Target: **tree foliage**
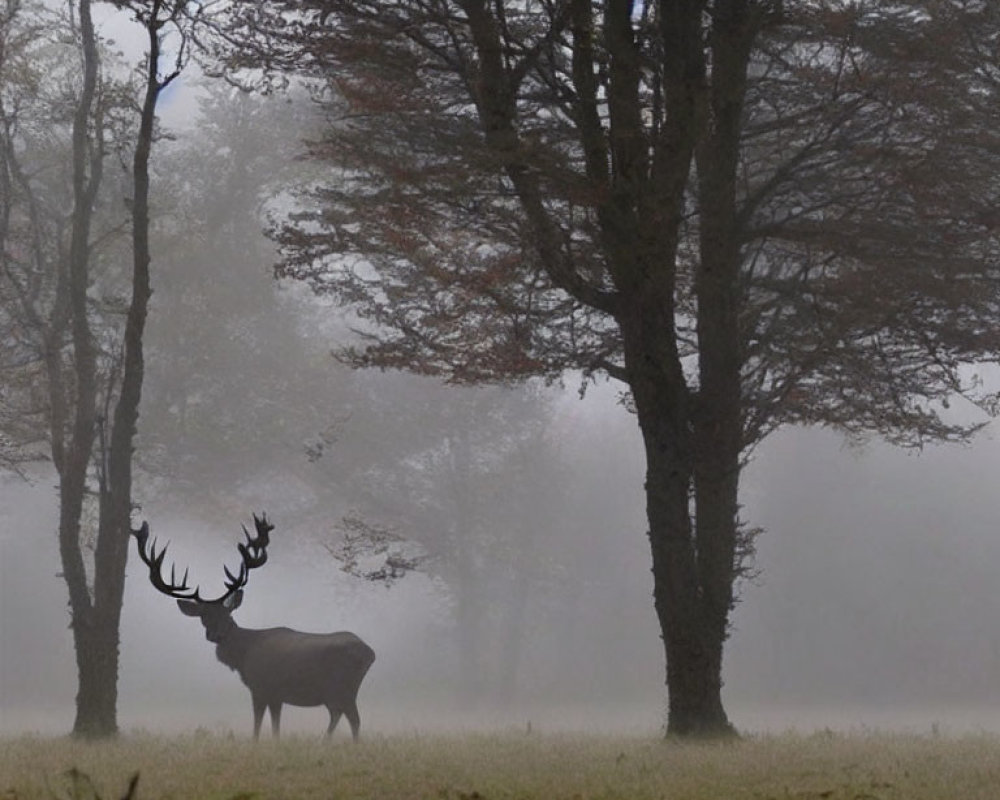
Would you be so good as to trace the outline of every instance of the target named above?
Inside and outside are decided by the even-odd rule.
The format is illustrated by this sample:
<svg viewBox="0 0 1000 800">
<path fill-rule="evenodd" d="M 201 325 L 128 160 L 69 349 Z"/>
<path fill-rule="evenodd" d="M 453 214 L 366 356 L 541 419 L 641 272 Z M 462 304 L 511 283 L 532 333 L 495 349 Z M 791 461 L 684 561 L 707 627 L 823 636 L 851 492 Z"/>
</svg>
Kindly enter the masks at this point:
<svg viewBox="0 0 1000 800">
<path fill-rule="evenodd" d="M 250 21 L 272 65 L 287 63 L 328 80 L 330 127 L 312 151 L 332 172 L 303 190 L 301 209 L 274 230 L 285 252 L 278 274 L 298 278 L 352 306 L 371 322 L 369 347 L 348 352 L 359 365 L 414 368 L 462 381 L 561 373 L 568 367 L 625 378 L 620 327 L 613 320 L 617 288 L 606 261 L 606 225 L 621 227 L 644 208 L 617 209 L 615 162 L 629 154 L 613 150 L 609 10 L 572 3 L 509 4 L 480 22 L 495 25 L 504 83 L 490 87 L 508 109 L 490 109 L 480 91 L 490 77 L 476 39 L 474 4 L 400 3 L 343 9 L 334 4 L 289 18 L 281 3 L 262 4 Z M 978 143 L 950 136 L 958 109 L 942 107 L 942 95 L 928 96 L 936 64 L 886 52 L 892 40 L 939 48 L 943 31 L 913 24 L 912 7 L 890 11 L 826 3 L 747 6 L 754 30 L 745 87 L 736 87 L 733 218 L 742 259 L 740 332 L 748 444 L 786 422 L 824 422 L 858 434 L 877 430 L 902 443 L 968 433 L 942 419 L 931 402 L 974 387 L 961 379 L 959 366 L 991 353 L 993 343 L 975 322 L 989 315 L 994 276 L 982 267 L 989 240 L 989 191 L 970 191 L 965 178 L 988 182 L 989 170 L 977 170 L 990 129 L 977 119 Z M 710 163 L 678 177 L 676 295 L 679 356 L 697 356 L 695 271 L 706 234 L 697 181 L 710 179 Z M 656 146 L 677 110 L 667 99 L 665 65 L 635 75 L 635 180 L 654 178 Z M 640 61 L 660 59 L 671 4 L 634 4 L 628 29 Z M 517 156 L 504 157 L 483 133 L 485 113 L 494 113 Z M 722 98 L 718 108 L 698 108 L 707 141 L 698 150 L 707 160 L 711 133 L 721 134 Z M 961 186 L 936 180 L 945 164 L 964 164 Z M 648 185 L 648 211 L 667 187 Z M 260 65 L 251 55 L 233 53 L 232 64 Z M 637 244 L 653 231 L 635 231 Z"/>
</svg>

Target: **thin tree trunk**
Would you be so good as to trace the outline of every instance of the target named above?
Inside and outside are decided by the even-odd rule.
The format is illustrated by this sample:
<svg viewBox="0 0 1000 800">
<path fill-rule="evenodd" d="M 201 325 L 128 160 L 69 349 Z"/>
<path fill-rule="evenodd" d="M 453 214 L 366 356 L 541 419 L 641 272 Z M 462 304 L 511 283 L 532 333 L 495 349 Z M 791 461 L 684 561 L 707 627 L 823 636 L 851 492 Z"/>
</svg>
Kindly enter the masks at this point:
<svg viewBox="0 0 1000 800">
<path fill-rule="evenodd" d="M 511 705 L 522 699 L 518 690 L 518 679 L 526 636 L 526 625 L 530 587 L 526 572 L 522 567 L 517 573 L 519 577 L 515 585 L 514 595 L 502 607 L 504 612 L 503 623 L 503 634 L 499 637 L 499 646 L 496 652 L 497 676 L 495 698 L 503 704 Z M 519 547 L 525 547 L 523 538 Z"/>
<path fill-rule="evenodd" d="M 123 340 L 123 371 L 107 449 L 102 435 L 101 446 L 99 521 L 95 557 L 93 601 L 89 600 L 86 615 L 73 614 L 80 685 L 74 733 L 90 737 L 109 736 L 117 733 L 117 714 L 120 626 L 131 516 L 133 443 L 136 432 L 144 371 L 143 338 L 150 294 L 149 263 L 149 163 L 158 95 L 165 84 L 158 79 L 160 14 L 163 3 L 153 0 L 146 23 L 149 43 L 146 87 L 133 163 L 133 255 L 132 296 Z M 92 449 L 95 413 L 91 402 L 91 436 L 87 453 Z M 85 11 L 89 26 L 89 0 L 81 0 L 81 20 Z M 77 509 L 75 545 L 79 551 L 79 513 Z M 86 620 L 85 624 L 75 623 L 78 616 Z"/>
<path fill-rule="evenodd" d="M 63 574 L 68 586 L 79 682 L 74 735 L 91 737 L 114 734 L 117 725 L 101 709 L 101 637 L 87 580 L 80 540 L 81 520 L 87 477 L 95 436 L 97 383 L 96 374 L 96 349 L 89 323 L 88 302 L 91 218 L 101 178 L 101 156 L 95 149 L 88 132 L 97 84 L 98 56 L 89 0 L 80 0 L 78 8 L 84 72 L 83 88 L 73 123 L 73 171 L 74 203 L 69 260 L 69 290 L 75 387 L 75 406 L 71 434 L 60 469 L 60 516 L 59 537 Z"/>
<path fill-rule="evenodd" d="M 475 535 L 477 520 L 472 507 L 472 492 L 469 479 L 474 470 L 470 443 L 466 432 L 460 430 L 448 440 L 449 452 L 449 480 L 452 498 L 452 508 L 455 521 L 454 530 L 456 613 L 460 692 L 461 701 L 474 708 L 482 699 L 483 680 L 482 667 L 482 641 L 485 623 L 484 606 L 474 564 L 472 560 L 470 539 Z"/>
<path fill-rule="evenodd" d="M 132 461 L 144 372 L 143 337 L 151 292 L 149 270 L 151 258 L 149 247 L 149 168 L 156 104 L 161 86 L 157 74 L 159 63 L 159 34 L 157 23 L 161 2 L 153 2 L 147 27 L 149 38 L 146 87 L 133 163 L 132 239 L 133 247 L 132 297 L 124 331 L 122 376 L 100 488 L 99 525 L 95 557 L 94 594 L 94 628 L 88 640 L 88 687 L 93 693 L 94 714 L 102 723 L 102 733 L 111 735 L 116 729 L 120 633 L 120 626 L 132 507 Z"/>
</svg>

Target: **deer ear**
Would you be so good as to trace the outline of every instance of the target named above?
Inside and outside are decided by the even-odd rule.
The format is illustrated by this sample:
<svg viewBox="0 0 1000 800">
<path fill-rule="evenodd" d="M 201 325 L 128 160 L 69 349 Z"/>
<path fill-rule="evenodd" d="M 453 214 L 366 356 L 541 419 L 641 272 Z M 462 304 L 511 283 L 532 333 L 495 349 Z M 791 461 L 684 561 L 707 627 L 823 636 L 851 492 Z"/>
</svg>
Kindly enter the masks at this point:
<svg viewBox="0 0 1000 800">
<path fill-rule="evenodd" d="M 243 590 L 238 590 L 223 601 L 223 606 L 230 612 L 235 611 L 241 604 L 243 596 Z"/>
<path fill-rule="evenodd" d="M 185 614 L 189 616 L 201 616 L 201 611 L 200 604 L 194 601 L 188 600 L 178 599 L 177 604 L 180 610 Z"/>
</svg>

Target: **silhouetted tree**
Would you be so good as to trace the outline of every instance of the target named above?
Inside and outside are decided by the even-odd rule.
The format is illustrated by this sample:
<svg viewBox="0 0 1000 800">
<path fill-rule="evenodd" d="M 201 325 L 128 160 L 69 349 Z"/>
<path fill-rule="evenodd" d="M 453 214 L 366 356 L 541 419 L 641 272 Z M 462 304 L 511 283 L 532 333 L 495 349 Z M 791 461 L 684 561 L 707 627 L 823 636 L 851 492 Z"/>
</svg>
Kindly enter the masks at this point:
<svg viewBox="0 0 1000 800">
<path fill-rule="evenodd" d="M 94 29 L 90 0 L 69 4 L 68 30 L 42 8 L 15 20 L 23 12 L 18 2 L 7 3 L 6 43 L 18 45 L 13 60 L 3 59 L 3 184 L 11 189 L 4 207 L 4 248 L 5 314 L 15 320 L 21 336 L 5 339 L 4 347 L 32 354 L 20 363 L 21 371 L 43 379 L 43 406 L 51 457 L 59 478 L 59 546 L 63 577 L 67 583 L 79 682 L 74 734 L 91 738 L 116 734 L 119 629 L 132 504 L 132 455 L 143 377 L 142 339 L 149 296 L 149 165 L 158 95 L 177 76 L 186 54 L 183 39 L 172 72 L 161 74 L 160 47 L 165 28 L 180 25 L 187 3 L 148 2 L 126 5 L 149 36 L 139 96 L 139 120 L 130 123 L 135 97 L 102 69 L 102 45 Z M 107 255 L 97 237 L 94 222 L 108 196 L 102 194 L 105 162 L 116 150 L 123 155 L 131 150 L 131 269 L 127 271 L 130 297 L 116 310 L 113 296 L 96 303 L 92 294 L 111 290 L 109 286 Z M 96 536 L 91 536 L 80 523 L 95 480 L 98 516 Z M 30 60 L 60 41 L 62 62 Z M 54 103 L 31 120 L 21 117 L 41 97 Z M 65 173 L 69 174 L 71 204 L 65 205 L 58 190 Z M 50 95 L 38 91 L 37 86 L 48 79 L 61 82 Z M 69 154 L 60 149 L 62 130 L 69 130 Z M 93 570 L 89 576 L 85 551 L 93 549 Z M 24 157 L 36 159 L 37 171 L 24 168 Z M 124 328 L 116 339 L 115 327 L 124 312 Z M 7 247 L 12 229 L 19 243 Z M 24 36 L 32 27 L 41 40 Z"/>
<path fill-rule="evenodd" d="M 275 231 L 284 253 L 277 274 L 299 279 L 353 307 L 365 322 L 366 347 L 344 353 L 357 366 L 401 367 L 463 383 L 599 371 L 625 382 L 642 433 L 647 465 L 646 494 L 656 610 L 665 646 L 670 733 L 723 734 L 732 730 L 721 701 L 723 644 L 748 542 L 738 512 L 739 477 L 745 456 L 766 434 L 787 423 L 823 423 L 859 436 L 875 431 L 900 444 L 967 438 L 973 428 L 953 423 L 940 412 L 956 392 L 987 403 L 962 367 L 997 354 L 995 244 L 988 224 L 963 211 L 957 219 L 947 198 L 970 189 L 934 181 L 935 157 L 948 150 L 949 117 L 905 88 L 918 77 L 913 64 L 879 43 L 890 30 L 902 46 L 920 32 L 911 8 L 768 0 L 544 0 L 244 3 L 234 24 L 241 46 L 224 51 L 230 68 L 294 69 L 326 82 L 331 120 L 326 138 L 312 149 L 334 174 L 305 188 L 299 210 Z"/>
</svg>

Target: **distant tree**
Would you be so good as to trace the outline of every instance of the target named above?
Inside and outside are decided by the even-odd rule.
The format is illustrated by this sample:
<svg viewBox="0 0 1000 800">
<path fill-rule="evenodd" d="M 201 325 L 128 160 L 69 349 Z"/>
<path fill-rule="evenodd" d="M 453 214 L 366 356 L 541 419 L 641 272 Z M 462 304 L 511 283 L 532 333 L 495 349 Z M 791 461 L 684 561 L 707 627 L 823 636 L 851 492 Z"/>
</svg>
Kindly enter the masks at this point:
<svg viewBox="0 0 1000 800">
<path fill-rule="evenodd" d="M 160 148 L 155 177 L 157 220 L 152 233 L 162 272 L 154 302 L 157 313 L 149 331 L 149 393 L 144 401 L 141 462 L 160 502 L 180 502 L 212 519 L 246 513 L 238 491 L 251 481 L 307 482 L 308 465 L 302 445 L 329 422 L 330 394 L 350 383 L 349 376 L 333 376 L 329 370 L 328 347 L 302 337 L 300 315 L 293 301 L 269 279 L 269 267 L 275 256 L 274 246 L 262 233 L 265 205 L 300 166 L 293 159 L 306 128 L 302 103 L 245 94 L 220 82 L 206 82 L 198 88 L 197 136 L 181 136 Z M 278 488 L 267 500 L 269 511 L 277 512 Z M 307 397 L 327 395 L 322 403 L 299 402 Z M 293 522 L 283 514 L 285 528 Z M 295 513 L 307 511 L 303 502 Z"/>
<path fill-rule="evenodd" d="M 916 77 L 910 64 L 875 46 L 890 29 L 908 43 L 920 18 L 903 6 L 749 0 L 488 2 L 484 0 L 351 2 L 241 4 L 241 46 L 227 51 L 228 65 L 295 69 L 329 81 L 331 126 L 313 154 L 342 169 L 334 179 L 304 191 L 302 207 L 277 234 L 285 255 L 279 271 L 353 306 L 368 322 L 369 346 L 346 354 L 359 366 L 401 367 L 465 382 L 517 379 L 529 375 L 603 371 L 626 383 L 645 444 L 647 513 L 655 584 L 654 599 L 666 653 L 670 733 L 719 734 L 732 730 L 721 701 L 721 659 L 744 548 L 737 491 L 744 457 L 766 434 L 787 423 L 823 423 L 859 436 L 876 431 L 901 444 L 966 438 L 972 428 L 952 423 L 940 410 L 956 392 L 986 403 L 963 367 L 995 358 L 997 277 L 989 266 L 996 247 L 984 220 L 950 214 L 947 199 L 959 186 L 933 183 L 932 156 L 951 131 L 932 107 L 898 93 Z M 922 132 L 908 133 L 915 116 Z"/>
<path fill-rule="evenodd" d="M 4 205 L 2 270 L 5 317 L 13 321 L 18 335 L 4 339 L 5 356 L 23 353 L 18 370 L 42 379 L 41 403 L 52 461 L 59 476 L 59 545 L 63 576 L 68 588 L 79 683 L 74 734 L 88 738 L 116 734 L 119 627 L 132 502 L 132 455 L 143 377 L 142 341 L 149 296 L 149 164 L 158 95 L 177 75 L 185 57 L 183 39 L 169 74 L 161 74 L 160 50 L 165 27 L 180 25 L 187 3 L 118 3 L 130 11 L 148 34 L 148 50 L 138 94 L 138 120 L 132 116 L 135 98 L 128 86 L 115 81 L 93 24 L 90 0 L 69 3 L 67 18 L 55 17 L 43 7 L 24 8 L 19 2 L 8 2 L 0 76 L 3 185 L 11 190 Z M 112 156 L 130 153 L 131 269 L 125 269 L 128 296 L 120 305 L 115 302 L 113 258 L 99 241 L 115 229 L 95 230 L 95 220 L 109 196 L 103 192 L 105 162 Z M 85 502 L 97 486 L 97 530 L 94 536 L 82 526 Z M 93 567 L 89 576 L 85 553 L 93 550 Z"/>
<path fill-rule="evenodd" d="M 515 694 L 514 680 L 526 639 L 526 617 L 531 601 L 546 592 L 560 558 L 540 558 L 539 540 L 558 531 L 567 489 L 566 468 L 551 429 L 554 416 L 550 395 L 539 386 L 453 389 L 428 381 L 417 383 L 397 377 L 394 382 L 379 381 L 382 386 L 401 385 L 407 392 L 386 392 L 370 401 L 376 407 L 362 434 L 369 438 L 372 452 L 352 459 L 349 443 L 343 459 L 334 446 L 324 470 L 334 484 L 344 488 L 352 511 L 329 547 L 349 573 L 388 585 L 416 568 L 441 582 L 448 593 L 457 659 L 457 696 L 468 703 L 491 698 L 509 701 Z M 356 431 L 344 431 L 345 438 L 360 439 Z"/>
<path fill-rule="evenodd" d="M 291 183 L 315 175 L 315 164 L 293 159 L 310 132 L 312 103 L 303 96 L 246 94 L 218 80 L 202 85 L 196 134 L 160 149 L 156 179 L 159 216 L 153 233 L 161 269 L 147 344 L 149 364 L 139 460 L 150 483 L 144 494 L 160 505 L 183 506 L 190 515 L 214 519 L 240 513 L 249 493 L 259 493 L 287 528 L 311 532 L 300 539 L 304 549 L 322 542 L 341 556 L 349 574 L 390 583 L 417 567 L 437 582 L 450 610 L 458 658 L 456 687 L 464 697 L 513 692 L 512 679 L 526 637 L 515 621 L 543 586 L 551 565 L 532 562 L 532 544 L 552 523 L 560 497 L 554 444 L 547 430 L 553 414 L 543 389 L 535 387 L 469 389 L 457 394 L 434 379 L 357 373 L 329 358 L 329 340 L 344 336 L 348 325 L 317 304 L 302 301 L 302 286 L 274 286 L 269 273 L 277 252 L 262 230 L 266 213 Z"/>
</svg>

